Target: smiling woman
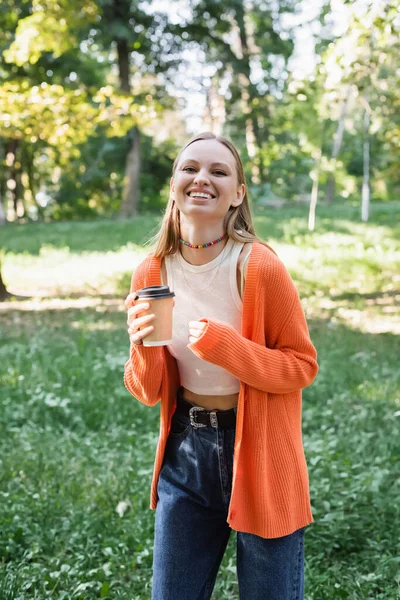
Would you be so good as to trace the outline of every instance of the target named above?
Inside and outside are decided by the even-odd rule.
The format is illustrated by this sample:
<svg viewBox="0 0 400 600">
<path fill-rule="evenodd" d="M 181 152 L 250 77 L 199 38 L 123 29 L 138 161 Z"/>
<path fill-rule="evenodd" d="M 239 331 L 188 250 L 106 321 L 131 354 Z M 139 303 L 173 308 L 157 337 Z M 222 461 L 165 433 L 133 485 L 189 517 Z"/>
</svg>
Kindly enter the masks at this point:
<svg viewBox="0 0 400 600">
<path fill-rule="evenodd" d="M 181 237 L 195 247 L 206 239 L 213 240 L 224 236 L 224 218 L 230 208 L 239 206 L 243 201 L 246 190 L 245 183 L 240 181 L 235 162 L 235 158 L 229 149 L 216 140 L 199 140 L 196 144 L 192 144 L 182 152 L 170 183 L 171 196 L 180 212 L 180 223 Z M 191 264 L 205 264 L 217 256 L 224 248 L 226 241 L 221 247 L 211 246 L 200 257 L 195 249 L 184 245 L 182 249 L 182 257 Z M 197 206 L 203 206 L 207 209 L 198 214 Z"/>
<path fill-rule="evenodd" d="M 152 406 L 161 401 L 160 433 L 153 474 L 150 508 L 156 509 L 152 600 L 175 600 L 178 588 L 180 598 L 210 598 L 231 530 L 237 530 L 237 569 L 241 596 L 254 599 L 265 597 L 265 590 L 273 590 L 274 597 L 284 600 L 303 597 L 304 578 L 303 547 L 305 526 L 312 522 L 307 473 L 301 437 L 301 389 L 312 382 L 317 372 L 316 353 L 309 336 L 299 297 L 289 274 L 272 249 L 255 235 L 247 197 L 243 168 L 237 149 L 226 139 L 206 132 L 189 141 L 176 158 L 170 183 L 170 197 L 154 251 L 138 267 L 132 277 L 131 292 L 126 301 L 131 337 L 130 357 L 125 366 L 124 384 L 141 403 Z M 142 321 L 135 303 L 136 289 L 168 283 L 175 296 L 172 340 L 166 347 L 147 347 L 140 343 L 152 326 L 139 330 Z M 244 257 L 248 257 L 246 284 L 243 289 Z"/>
</svg>

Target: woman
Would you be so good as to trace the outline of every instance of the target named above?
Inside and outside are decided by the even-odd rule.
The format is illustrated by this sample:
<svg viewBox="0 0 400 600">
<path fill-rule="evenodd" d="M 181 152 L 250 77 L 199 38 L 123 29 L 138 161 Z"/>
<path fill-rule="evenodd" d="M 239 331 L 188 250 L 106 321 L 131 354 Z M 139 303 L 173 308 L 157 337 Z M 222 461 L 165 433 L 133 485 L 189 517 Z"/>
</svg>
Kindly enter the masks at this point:
<svg viewBox="0 0 400 600">
<path fill-rule="evenodd" d="M 301 389 L 311 384 L 317 373 L 316 351 L 311 342 L 298 293 L 284 265 L 269 246 L 256 237 L 250 212 L 242 163 L 235 147 L 226 139 L 206 132 L 192 139 L 175 158 L 170 186 L 170 197 L 154 251 L 136 269 L 126 301 L 131 348 L 124 375 L 125 385 L 135 398 L 150 407 L 160 402 L 160 430 L 153 475 L 150 508 L 156 510 L 152 600 L 209 600 L 232 528 L 237 532 L 237 574 L 241 600 L 284 600 L 304 598 L 304 530 L 313 520 L 310 506 L 308 477 L 301 437 Z M 146 305 L 134 305 L 135 291 L 146 286 L 168 284 L 175 293 L 172 344 L 161 347 L 144 347 L 141 340 L 152 331 L 152 316 L 139 316 Z"/>
</svg>

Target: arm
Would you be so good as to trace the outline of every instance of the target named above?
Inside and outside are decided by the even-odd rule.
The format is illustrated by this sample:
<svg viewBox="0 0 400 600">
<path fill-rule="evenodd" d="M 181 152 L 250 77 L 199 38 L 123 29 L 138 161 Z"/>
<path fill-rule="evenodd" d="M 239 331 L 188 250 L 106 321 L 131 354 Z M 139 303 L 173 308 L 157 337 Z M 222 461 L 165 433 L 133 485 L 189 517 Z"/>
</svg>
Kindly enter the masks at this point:
<svg viewBox="0 0 400 600">
<path fill-rule="evenodd" d="M 137 399 L 144 404 L 149 406 L 153 406 L 159 402 L 161 397 L 161 392 L 162 376 L 165 357 L 163 346 L 147 347 L 131 343 L 130 348 L 130 359 L 125 363 L 124 372 L 124 383 L 129 392 Z M 145 277 L 147 270 L 146 259 L 138 266 L 132 277 L 130 292 L 132 292 L 145 287 Z"/>
<path fill-rule="evenodd" d="M 198 357 L 224 368 L 243 382 L 261 391 L 279 394 L 292 392 L 306 387 L 312 383 L 317 373 L 316 351 L 310 339 L 304 314 L 297 291 L 286 269 L 282 266 L 274 271 L 274 286 L 285 290 L 284 295 L 264 293 L 264 306 L 261 313 L 257 315 L 257 320 L 263 320 L 264 330 L 264 339 L 259 342 L 252 341 L 242 336 L 229 324 L 205 318 L 199 320 L 208 323 L 205 332 L 199 339 L 188 346 Z M 273 328 L 277 328 L 277 334 L 272 347 L 266 347 L 265 339 L 270 328 L 271 314 L 274 318 Z M 268 285 L 268 275 L 260 268 L 261 285 Z M 278 317 L 279 323 L 275 322 Z"/>
</svg>

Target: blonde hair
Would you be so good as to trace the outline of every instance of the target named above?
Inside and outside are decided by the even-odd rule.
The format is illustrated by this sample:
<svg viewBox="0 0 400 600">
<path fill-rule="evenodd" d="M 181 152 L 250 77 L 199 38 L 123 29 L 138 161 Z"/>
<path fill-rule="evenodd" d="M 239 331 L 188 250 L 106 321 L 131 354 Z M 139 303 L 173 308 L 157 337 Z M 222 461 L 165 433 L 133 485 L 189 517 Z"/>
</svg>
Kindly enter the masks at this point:
<svg viewBox="0 0 400 600">
<path fill-rule="evenodd" d="M 170 194 L 161 225 L 157 233 L 147 241 L 144 245 L 149 245 L 156 244 L 155 250 L 150 255 L 162 258 L 166 255 L 173 254 L 179 251 L 180 241 L 180 212 Z M 248 199 L 246 190 L 242 203 L 236 207 L 230 207 L 224 219 L 224 228 L 228 236 L 235 241 L 245 243 L 259 242 L 276 254 L 273 249 L 256 235 L 253 223 Z M 235 158 L 238 183 L 246 185 L 245 176 L 242 162 L 238 152 L 232 142 L 224 137 L 216 135 L 210 132 L 205 132 L 199 134 L 190 140 L 181 150 L 173 163 L 172 176 L 174 176 L 181 155 L 186 148 L 197 141 L 206 140 L 215 140 L 226 146 Z"/>
</svg>

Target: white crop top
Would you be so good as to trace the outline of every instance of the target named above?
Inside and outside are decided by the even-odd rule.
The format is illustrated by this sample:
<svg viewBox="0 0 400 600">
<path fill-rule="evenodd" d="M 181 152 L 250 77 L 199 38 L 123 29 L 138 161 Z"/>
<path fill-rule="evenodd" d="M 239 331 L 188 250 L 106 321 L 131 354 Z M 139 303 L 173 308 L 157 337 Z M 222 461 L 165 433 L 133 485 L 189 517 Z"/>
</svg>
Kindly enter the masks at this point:
<svg viewBox="0 0 400 600">
<path fill-rule="evenodd" d="M 214 319 L 231 324 L 240 334 L 241 330 L 242 302 L 237 287 L 237 262 L 244 243 L 236 242 L 229 238 L 222 252 L 212 261 L 203 265 L 193 265 L 184 260 L 180 252 L 165 257 L 168 286 L 175 292 L 175 304 L 173 316 L 173 331 L 172 342 L 167 347 L 172 356 L 176 358 L 182 385 L 194 393 L 205 395 L 227 395 L 240 392 L 240 381 L 223 368 L 198 358 L 187 346 L 189 342 L 189 321 L 196 321 L 203 317 Z M 242 274 L 242 290 L 243 288 L 243 272 Z M 199 292 L 193 291 L 189 285 Z"/>
</svg>

